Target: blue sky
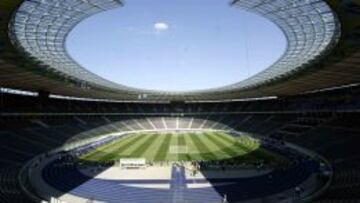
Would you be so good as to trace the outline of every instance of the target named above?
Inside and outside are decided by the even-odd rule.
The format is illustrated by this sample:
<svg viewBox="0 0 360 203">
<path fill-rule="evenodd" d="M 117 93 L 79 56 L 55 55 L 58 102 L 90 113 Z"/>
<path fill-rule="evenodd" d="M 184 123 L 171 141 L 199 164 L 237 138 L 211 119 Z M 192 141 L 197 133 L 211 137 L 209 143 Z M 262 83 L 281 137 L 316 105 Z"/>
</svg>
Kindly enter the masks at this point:
<svg viewBox="0 0 360 203">
<path fill-rule="evenodd" d="M 89 70 L 105 78 L 128 86 L 158 90 L 180 91 L 206 89 L 235 83 L 257 73 L 272 64 L 282 55 L 286 48 L 286 40 L 279 28 L 264 18 L 237 8 L 230 7 L 227 0 L 127 0 L 124 7 L 98 14 L 87 19 L 79 24 L 70 34 L 67 41 L 67 47 L 70 54 L 76 61 Z"/>
</svg>

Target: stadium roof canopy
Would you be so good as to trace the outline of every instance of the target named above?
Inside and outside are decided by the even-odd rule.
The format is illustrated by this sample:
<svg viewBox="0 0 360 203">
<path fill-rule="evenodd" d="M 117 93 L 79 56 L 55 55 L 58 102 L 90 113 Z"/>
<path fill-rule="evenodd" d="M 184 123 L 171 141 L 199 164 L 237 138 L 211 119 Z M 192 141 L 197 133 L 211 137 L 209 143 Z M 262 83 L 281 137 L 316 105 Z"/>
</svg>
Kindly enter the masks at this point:
<svg viewBox="0 0 360 203">
<path fill-rule="evenodd" d="M 209 100 L 238 99 L 243 98 L 288 95 L 338 86 L 356 83 L 360 81 L 358 66 L 359 62 L 359 52 L 360 6 L 358 1 L 312 0 L 276 0 L 272 1 L 256 0 L 233 0 L 229 5 L 241 9 L 245 9 L 263 16 L 275 23 L 284 33 L 288 41 L 287 50 L 280 59 L 268 68 L 252 77 L 228 86 L 200 91 L 178 92 L 152 91 L 129 87 L 109 81 L 89 71 L 80 65 L 70 57 L 65 47 L 66 38 L 71 30 L 80 22 L 86 18 L 100 12 L 126 5 L 119 0 L 3 0 L 0 4 L 0 68 L 0 86 L 33 91 L 45 91 L 59 95 L 94 98 L 125 100 Z"/>
</svg>

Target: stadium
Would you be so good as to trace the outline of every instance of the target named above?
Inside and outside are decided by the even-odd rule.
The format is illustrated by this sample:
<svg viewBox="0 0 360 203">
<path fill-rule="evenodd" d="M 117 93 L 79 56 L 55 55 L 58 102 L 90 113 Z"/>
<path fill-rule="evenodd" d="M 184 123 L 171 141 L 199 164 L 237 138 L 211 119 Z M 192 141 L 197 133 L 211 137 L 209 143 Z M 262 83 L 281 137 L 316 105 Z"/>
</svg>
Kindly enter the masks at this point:
<svg viewBox="0 0 360 203">
<path fill-rule="evenodd" d="M 67 52 L 66 41 L 70 32 L 88 18 L 117 9 L 125 9 L 132 1 L 112 0 L 0 0 L 0 202 L 9 203 L 45 202 L 58 203 L 120 202 L 158 203 L 283 202 L 351 203 L 360 201 L 360 86 L 360 0 L 239 0 L 223 1 L 228 7 L 253 13 L 270 21 L 284 34 L 287 43 L 284 53 L 272 65 L 257 73 L 233 84 L 200 90 L 182 91 L 166 91 L 134 87 L 108 80 L 82 66 Z M 167 29 L 166 25 L 158 23 L 158 29 Z"/>
</svg>

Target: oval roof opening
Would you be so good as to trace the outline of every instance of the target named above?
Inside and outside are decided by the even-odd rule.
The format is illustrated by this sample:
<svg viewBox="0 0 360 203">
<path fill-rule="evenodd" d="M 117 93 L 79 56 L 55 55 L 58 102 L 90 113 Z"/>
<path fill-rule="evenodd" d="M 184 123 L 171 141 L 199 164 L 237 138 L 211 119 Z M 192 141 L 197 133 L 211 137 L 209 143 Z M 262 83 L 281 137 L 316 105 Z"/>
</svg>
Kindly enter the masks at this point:
<svg viewBox="0 0 360 203">
<path fill-rule="evenodd" d="M 287 43 L 284 34 L 276 25 L 267 19 L 255 14 L 229 6 L 228 1 L 188 0 L 132 0 L 125 3 L 124 7 L 98 14 L 83 21 L 73 29 L 68 37 L 66 45 L 70 55 L 80 64 L 92 72 L 117 83 L 132 87 L 150 90 L 173 91 L 189 91 L 216 88 L 232 84 L 250 77 L 269 67 L 279 59 L 285 51 Z"/>
</svg>

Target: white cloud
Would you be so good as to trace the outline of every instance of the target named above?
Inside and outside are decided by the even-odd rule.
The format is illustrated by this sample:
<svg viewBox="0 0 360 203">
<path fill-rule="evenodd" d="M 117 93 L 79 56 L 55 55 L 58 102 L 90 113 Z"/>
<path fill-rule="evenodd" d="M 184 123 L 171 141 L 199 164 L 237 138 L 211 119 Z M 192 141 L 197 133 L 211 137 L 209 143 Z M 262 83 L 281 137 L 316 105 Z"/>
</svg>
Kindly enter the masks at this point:
<svg viewBox="0 0 360 203">
<path fill-rule="evenodd" d="M 166 23 L 162 22 L 158 22 L 154 24 L 154 29 L 157 31 L 165 31 L 169 29 L 169 25 Z"/>
</svg>

